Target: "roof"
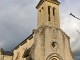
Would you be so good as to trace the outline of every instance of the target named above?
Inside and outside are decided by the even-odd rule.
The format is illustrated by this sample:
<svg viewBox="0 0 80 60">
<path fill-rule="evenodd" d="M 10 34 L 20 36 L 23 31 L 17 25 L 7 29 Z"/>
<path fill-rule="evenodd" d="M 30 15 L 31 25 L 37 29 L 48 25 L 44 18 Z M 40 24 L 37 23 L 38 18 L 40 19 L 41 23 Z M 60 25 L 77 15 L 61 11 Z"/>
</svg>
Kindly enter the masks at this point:
<svg viewBox="0 0 80 60">
<path fill-rule="evenodd" d="M 3 55 L 13 56 L 13 52 L 9 51 L 4 51 L 4 54 Z"/>
<path fill-rule="evenodd" d="M 12 48 L 12 52 L 13 50 L 19 48 L 19 45 L 22 45 L 27 42 L 27 39 L 31 40 L 29 39 L 33 38 L 33 33 L 29 36 L 23 41 L 19 44 L 13 49 Z"/>
<path fill-rule="evenodd" d="M 3 48 L 0 48 L 0 51 L 1 55 L 13 56 L 13 52 L 11 51 L 4 51 Z"/>
</svg>

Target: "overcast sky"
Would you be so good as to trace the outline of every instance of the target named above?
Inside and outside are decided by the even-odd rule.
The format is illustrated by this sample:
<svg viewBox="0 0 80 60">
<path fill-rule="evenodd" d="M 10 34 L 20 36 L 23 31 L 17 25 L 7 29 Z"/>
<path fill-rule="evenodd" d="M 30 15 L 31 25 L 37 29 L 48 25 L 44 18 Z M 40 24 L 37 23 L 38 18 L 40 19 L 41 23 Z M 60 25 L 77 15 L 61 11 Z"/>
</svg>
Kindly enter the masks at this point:
<svg viewBox="0 0 80 60">
<path fill-rule="evenodd" d="M 6 50 L 11 50 L 17 45 L 21 42 L 31 34 L 33 29 L 36 29 L 37 25 L 37 12 L 36 8 L 35 8 L 37 4 L 40 1 L 38 0 L 0 0 L 0 48 L 2 48 L 2 47 Z M 71 48 L 74 54 L 75 60 L 80 60 L 80 47 L 79 49 L 80 43 L 80 34 L 77 33 L 76 29 L 80 31 L 80 27 L 79 29 L 80 24 L 80 20 L 78 20 L 73 17 L 69 15 L 71 11 L 75 16 L 76 16 L 80 18 L 80 0 L 57 0 L 61 2 L 60 6 L 59 7 L 60 11 L 59 9 L 60 15 L 61 29 L 65 32 L 66 32 L 67 35 L 70 36 Z"/>
</svg>

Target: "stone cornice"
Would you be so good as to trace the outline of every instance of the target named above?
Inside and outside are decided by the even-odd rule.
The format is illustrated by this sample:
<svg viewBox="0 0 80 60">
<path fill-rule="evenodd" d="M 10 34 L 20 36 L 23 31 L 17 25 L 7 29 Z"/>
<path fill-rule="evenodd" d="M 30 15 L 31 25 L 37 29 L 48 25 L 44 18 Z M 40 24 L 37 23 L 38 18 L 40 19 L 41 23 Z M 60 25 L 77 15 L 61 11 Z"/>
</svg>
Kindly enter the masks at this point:
<svg viewBox="0 0 80 60">
<path fill-rule="evenodd" d="M 50 0 L 40 0 L 37 6 L 36 5 L 37 10 L 43 3 L 43 2 L 47 1 L 51 3 L 53 3 L 57 5 L 61 4 L 59 3 L 61 2 L 58 2 Z"/>
</svg>

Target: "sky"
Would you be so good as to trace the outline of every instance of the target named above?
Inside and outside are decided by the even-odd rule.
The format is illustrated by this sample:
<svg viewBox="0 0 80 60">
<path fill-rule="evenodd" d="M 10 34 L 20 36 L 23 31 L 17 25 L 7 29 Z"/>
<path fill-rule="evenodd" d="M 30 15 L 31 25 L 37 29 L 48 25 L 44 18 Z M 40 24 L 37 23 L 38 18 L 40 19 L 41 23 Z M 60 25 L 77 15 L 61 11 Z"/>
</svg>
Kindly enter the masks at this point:
<svg viewBox="0 0 80 60">
<path fill-rule="evenodd" d="M 0 48 L 4 48 L 4 50 L 11 50 L 21 42 L 27 38 L 32 32 L 32 30 L 37 28 L 37 12 L 36 8 L 35 8 L 39 1 L 40 0 L 0 0 Z M 61 3 L 59 7 L 60 23 L 61 28 L 69 37 L 70 35 L 70 43 L 71 49 L 74 55 L 75 60 L 80 60 L 80 47 L 79 49 L 80 43 L 80 35 L 76 30 L 76 28 L 79 32 L 80 31 L 80 27 L 79 29 L 80 24 L 80 20 L 77 19 L 69 15 L 71 11 L 75 16 L 80 18 L 80 0 L 57 0 Z"/>
</svg>

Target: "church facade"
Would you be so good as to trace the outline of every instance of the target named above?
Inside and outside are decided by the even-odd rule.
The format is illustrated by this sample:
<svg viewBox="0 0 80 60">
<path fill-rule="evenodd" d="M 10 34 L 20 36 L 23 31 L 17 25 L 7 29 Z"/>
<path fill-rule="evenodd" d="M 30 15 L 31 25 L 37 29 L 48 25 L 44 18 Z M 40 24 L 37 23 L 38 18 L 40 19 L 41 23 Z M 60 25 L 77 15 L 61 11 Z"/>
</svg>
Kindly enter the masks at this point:
<svg viewBox="0 0 80 60">
<path fill-rule="evenodd" d="M 4 51 L 1 47 L 0 52 L 0 60 L 74 60 L 74 59 L 70 46 L 70 37 L 65 34 L 67 33 L 63 32 L 64 31 L 60 29 L 60 25 L 59 12 L 59 8 L 60 2 L 56 0 L 40 0 L 37 6 L 36 6 L 38 13 L 38 20 L 37 29 L 34 29 L 31 35 L 28 37 L 22 42 L 11 51 Z"/>
</svg>

